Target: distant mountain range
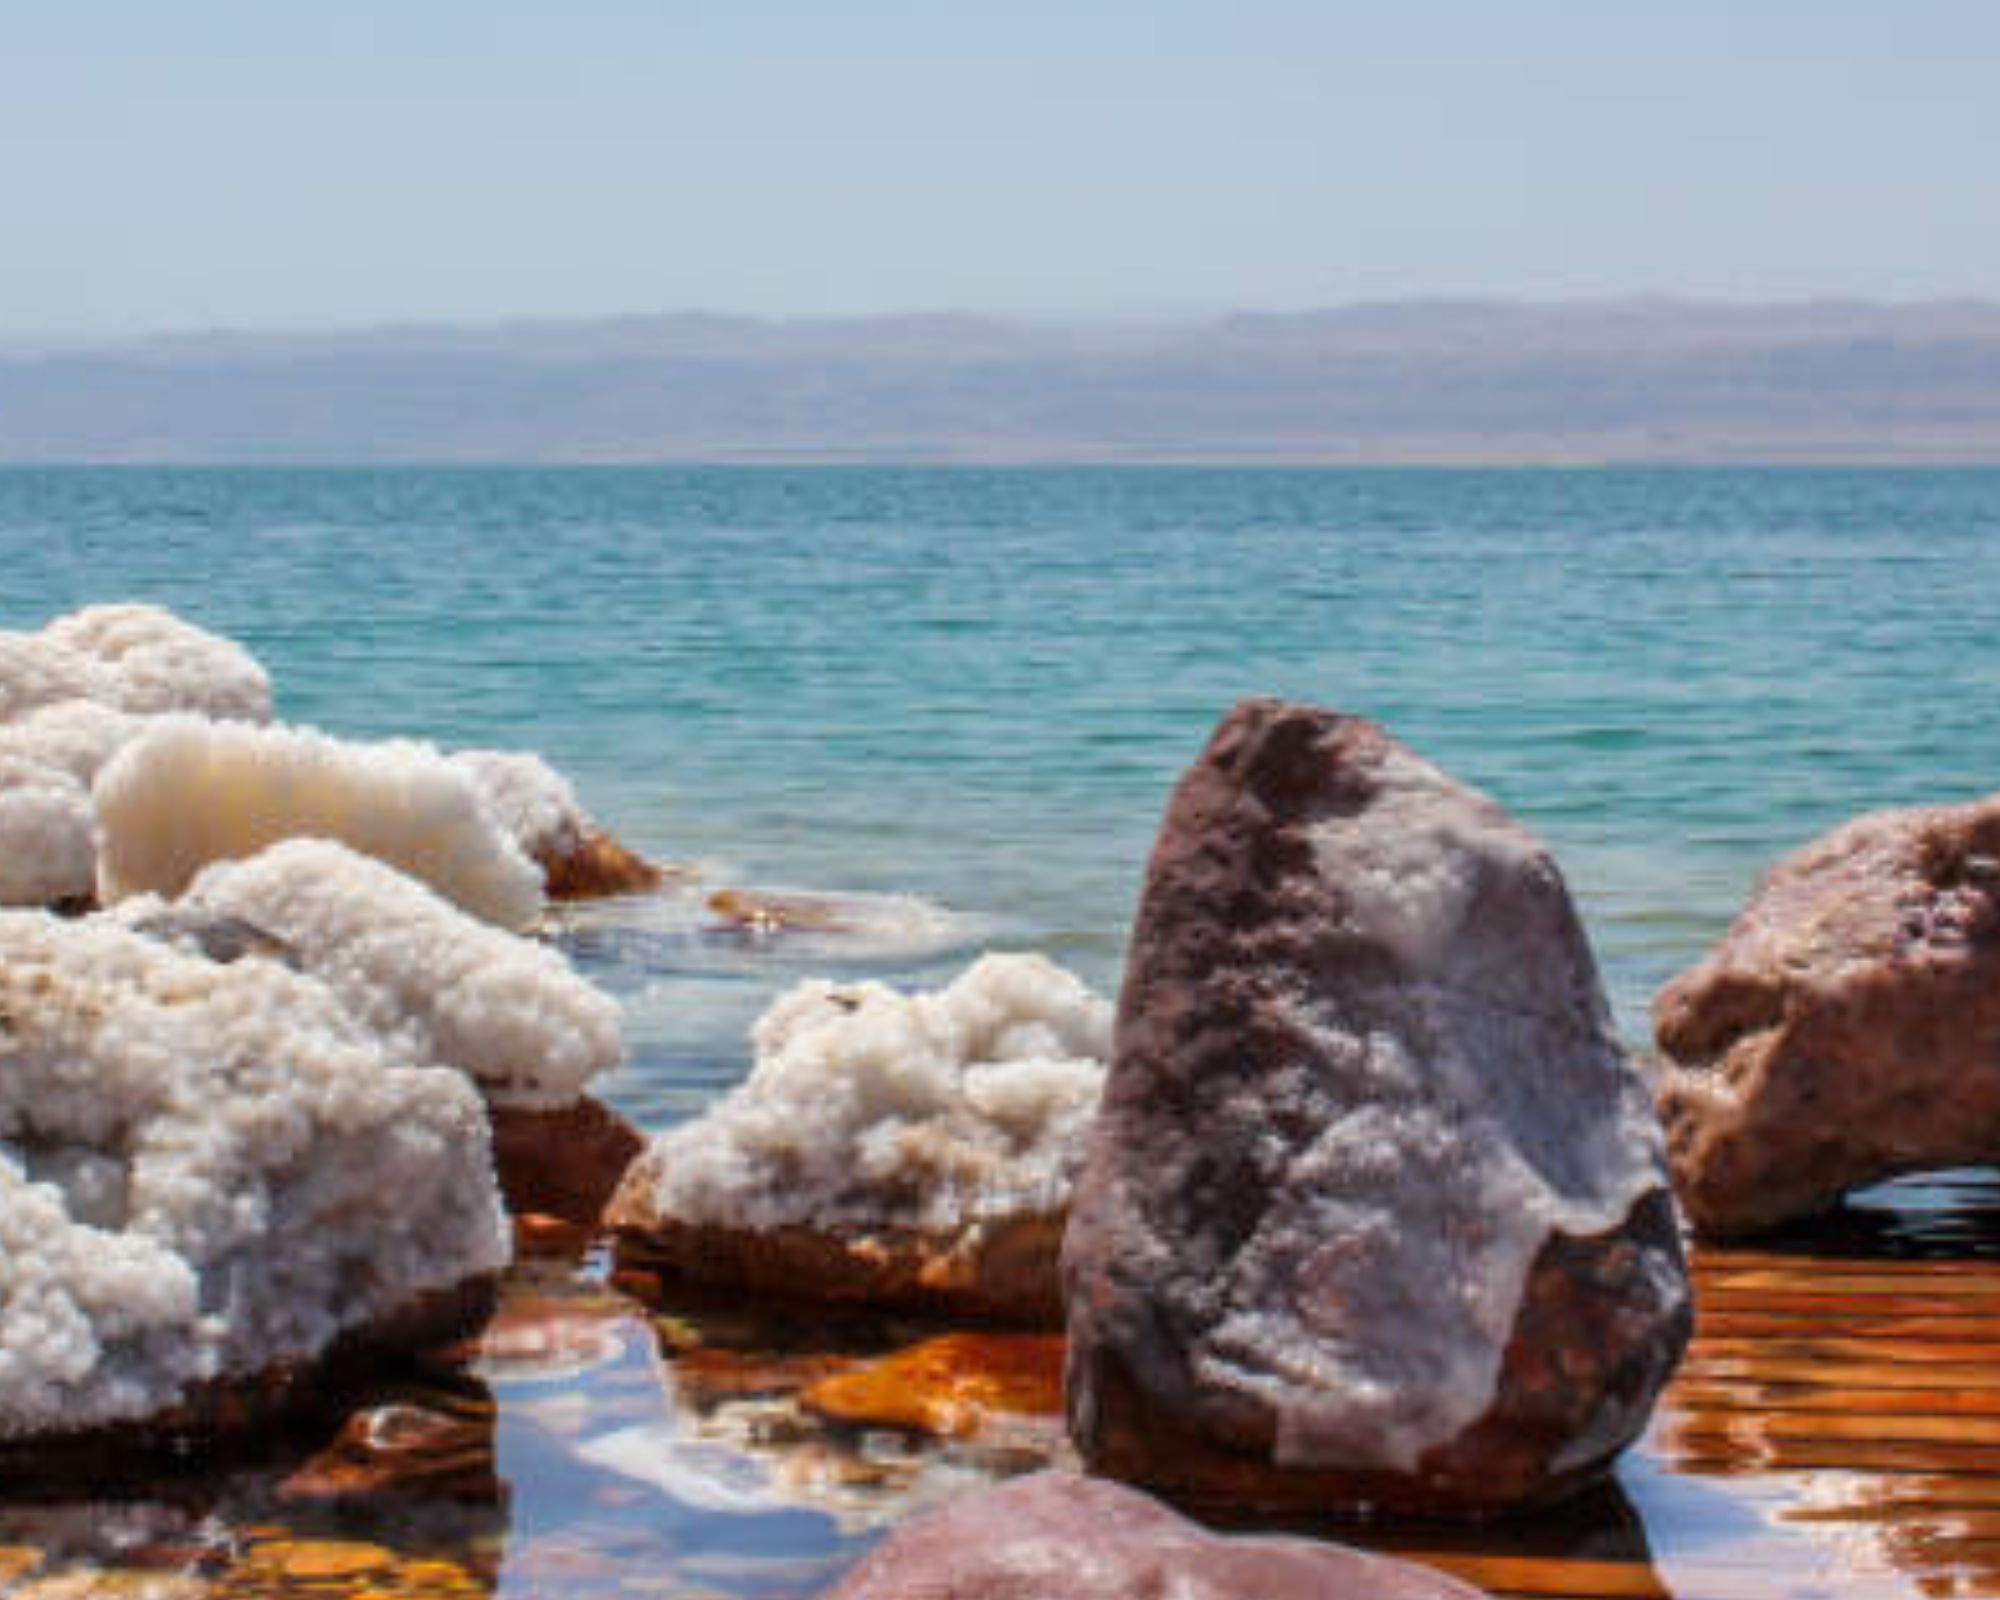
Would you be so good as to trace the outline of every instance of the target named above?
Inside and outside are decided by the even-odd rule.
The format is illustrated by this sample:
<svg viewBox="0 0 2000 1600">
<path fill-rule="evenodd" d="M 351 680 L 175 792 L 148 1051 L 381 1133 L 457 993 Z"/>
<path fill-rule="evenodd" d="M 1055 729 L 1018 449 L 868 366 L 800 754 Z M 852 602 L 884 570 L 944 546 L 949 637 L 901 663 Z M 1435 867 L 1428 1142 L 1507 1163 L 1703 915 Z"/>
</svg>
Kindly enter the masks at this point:
<svg viewBox="0 0 2000 1600">
<path fill-rule="evenodd" d="M 796 322 L 695 315 L 288 335 L 215 333 L 126 342 L 0 345 L 0 461 L 212 463 L 1071 462 L 1136 463 L 2000 463 L 2000 303 L 1716 305 L 1635 299 L 1587 303 L 1413 302 L 1139 325 L 1015 321 L 955 315 Z"/>
</svg>

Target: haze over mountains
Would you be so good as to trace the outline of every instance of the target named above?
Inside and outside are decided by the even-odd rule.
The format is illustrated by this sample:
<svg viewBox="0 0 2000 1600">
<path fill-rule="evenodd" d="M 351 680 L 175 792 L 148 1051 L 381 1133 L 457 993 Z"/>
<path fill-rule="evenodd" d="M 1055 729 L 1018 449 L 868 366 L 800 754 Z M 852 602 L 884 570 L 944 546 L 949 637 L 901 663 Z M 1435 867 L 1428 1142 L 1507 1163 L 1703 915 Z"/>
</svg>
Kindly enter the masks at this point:
<svg viewBox="0 0 2000 1600">
<path fill-rule="evenodd" d="M 793 322 L 701 315 L 285 335 L 217 333 L 114 343 L 0 344 L 0 461 L 210 463 L 1022 462 L 1445 463 L 2000 463 L 2000 303 L 1720 305 L 1636 299 L 1588 303 L 1414 302 L 1149 324 L 1027 322 L 958 315 Z"/>
</svg>

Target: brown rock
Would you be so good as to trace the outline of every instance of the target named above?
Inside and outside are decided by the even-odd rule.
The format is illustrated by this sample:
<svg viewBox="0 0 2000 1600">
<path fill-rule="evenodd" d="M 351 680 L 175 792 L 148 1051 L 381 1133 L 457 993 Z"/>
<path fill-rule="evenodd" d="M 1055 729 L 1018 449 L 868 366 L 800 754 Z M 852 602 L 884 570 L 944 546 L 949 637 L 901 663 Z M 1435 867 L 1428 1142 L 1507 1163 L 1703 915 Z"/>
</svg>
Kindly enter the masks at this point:
<svg viewBox="0 0 2000 1600">
<path fill-rule="evenodd" d="M 691 1223 L 656 1214 L 648 1199 L 653 1187 L 643 1158 L 606 1212 L 606 1224 L 618 1231 L 621 1268 L 667 1272 L 765 1294 L 1040 1327 L 1059 1326 L 1063 1317 L 1056 1269 L 1062 1241 L 1062 1219 L 1037 1216 L 971 1226 L 946 1234 L 885 1227 L 826 1229 L 795 1227 L 755 1229 Z"/>
<path fill-rule="evenodd" d="M 359 1410 L 347 1419 L 334 1441 L 289 1475 L 277 1487 L 278 1498 L 291 1504 L 364 1500 L 399 1492 L 497 1505 L 504 1497 L 496 1466 L 493 1407 L 467 1403 L 447 1407 L 397 1402 Z"/>
<path fill-rule="evenodd" d="M 565 1107 L 549 1110 L 490 1105 L 495 1165 L 507 1206 L 512 1213 L 550 1216 L 584 1227 L 594 1227 L 626 1170 L 645 1147 L 645 1139 L 628 1120 L 586 1094 Z"/>
<path fill-rule="evenodd" d="M 1654 1006 L 1658 1043 L 1672 1064 L 1659 1098 L 1676 1186 L 1691 1220 L 1706 1234 L 1742 1234 L 1822 1210 L 1848 1189 L 1906 1172 L 1995 1159 L 2000 1121 L 2000 795 L 1975 804 L 1878 814 L 1856 820 L 1784 860 L 1767 874 L 1714 953 L 1662 990 Z"/>
<path fill-rule="evenodd" d="M 1591 954 L 1557 868 L 1520 825 L 1365 721 L 1274 702 L 1247 702 L 1232 712 L 1173 797 L 1154 853 L 1129 955 L 1112 1072 L 1065 1243 L 1071 1431 L 1090 1465 L 1184 1497 L 1240 1505 L 1481 1515 L 1554 1498 L 1580 1487 L 1638 1433 L 1687 1340 L 1691 1305 L 1656 1126 L 1639 1077 L 1616 1043 Z"/>
<path fill-rule="evenodd" d="M 890 1427 L 949 1437 L 977 1435 L 993 1417 L 1046 1417 L 1060 1414 L 1065 1343 L 1059 1336 L 1030 1334 L 999 1335 L 958 1333 L 931 1340 L 817 1382 L 801 1394 L 802 1404 L 823 1417 L 852 1425 Z"/>
<path fill-rule="evenodd" d="M 560 901 L 588 900 L 656 890 L 666 882 L 667 871 L 630 850 L 611 835 L 587 828 L 574 836 L 565 835 L 539 853 L 536 861 L 543 871 L 545 891 L 550 899 Z"/>
<path fill-rule="evenodd" d="M 1180 1600 L 1475 1600 L 1480 1592 L 1431 1569 L 1333 1544 L 1295 1538 L 1218 1536 L 1127 1487 L 1062 1472 L 1044 1472 L 956 1499 L 903 1525 L 850 1572 L 823 1600 L 1118 1600 L 1169 1595 Z"/>
</svg>

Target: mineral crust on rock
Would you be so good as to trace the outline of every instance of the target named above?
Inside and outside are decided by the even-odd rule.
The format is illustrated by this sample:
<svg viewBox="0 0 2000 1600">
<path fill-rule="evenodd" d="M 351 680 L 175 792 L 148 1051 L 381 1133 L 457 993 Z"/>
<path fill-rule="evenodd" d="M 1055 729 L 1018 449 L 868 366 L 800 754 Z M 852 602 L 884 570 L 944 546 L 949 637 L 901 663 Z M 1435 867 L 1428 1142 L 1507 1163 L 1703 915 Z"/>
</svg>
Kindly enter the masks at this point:
<svg viewBox="0 0 2000 1600">
<path fill-rule="evenodd" d="M 1363 719 L 1254 700 L 1234 709 L 1172 798 L 1153 856 L 1131 946 L 1112 1069 L 1065 1243 L 1071 1432 L 1094 1468 L 1192 1498 L 1258 1506 L 1391 1507 L 1431 1514 L 1481 1514 L 1561 1495 L 1598 1470 L 1639 1431 L 1687 1340 L 1691 1308 L 1657 1126 L 1640 1079 L 1616 1042 L 1591 954 L 1557 868 L 1524 828 Z"/>
<path fill-rule="evenodd" d="M 1752 1232 L 1820 1211 L 1847 1190 L 1900 1174 L 1996 1159 L 2000 1124 L 2000 795 L 1972 804 L 1875 814 L 1853 821 L 1784 860 L 1769 872 L 1714 952 L 1663 990 L 1654 1005 L 1658 1043 L 1671 1064 L 1659 1095 L 1676 1187 L 1692 1223 L 1717 1236 Z"/>
<path fill-rule="evenodd" d="M 607 1212 L 607 1222 L 629 1236 L 628 1252 L 649 1264 L 771 1292 L 884 1303 L 1025 1321 L 1059 1321 L 1056 1256 L 1074 1172 L 1098 1095 L 1109 1038 L 1109 1007 L 1073 977 L 1038 955 L 986 956 L 944 990 L 907 997 L 881 984 L 806 983 L 773 1005 L 753 1030 L 757 1061 L 747 1080 L 705 1116 L 664 1134 L 632 1168 Z"/>
<path fill-rule="evenodd" d="M 245 1393 L 365 1332 L 430 1312 L 504 1263 L 507 1248 L 480 1100 L 460 1073 L 425 1066 L 353 1017 L 327 987 L 270 959 L 211 960 L 99 917 L 79 922 L 0 912 L 0 1442 L 137 1422 Z"/>
<path fill-rule="evenodd" d="M 1154 1596 L 1183 1600 L 1478 1600 L 1480 1591 L 1426 1567 L 1333 1544 L 1300 1538 L 1219 1536 L 1123 1485 L 1051 1470 L 959 1497 L 898 1527 L 825 1595 L 824 1600 L 1126 1600 Z"/>
</svg>

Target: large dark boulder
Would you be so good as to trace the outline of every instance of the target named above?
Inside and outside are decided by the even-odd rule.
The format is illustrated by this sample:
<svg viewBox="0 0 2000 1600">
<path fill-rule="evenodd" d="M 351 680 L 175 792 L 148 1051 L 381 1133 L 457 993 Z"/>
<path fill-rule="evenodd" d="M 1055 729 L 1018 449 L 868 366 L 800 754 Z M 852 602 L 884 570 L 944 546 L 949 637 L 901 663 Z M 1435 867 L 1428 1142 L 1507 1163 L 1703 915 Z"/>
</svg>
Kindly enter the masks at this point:
<svg viewBox="0 0 2000 1600">
<path fill-rule="evenodd" d="M 1492 802 L 1428 765 L 1371 722 L 1284 703 L 1251 700 L 1232 711 L 1172 799 L 1154 852 L 1130 951 L 1111 1072 L 1065 1243 L 1071 1432 L 1092 1467 L 1185 1498 L 1241 1505 L 1481 1514 L 1558 1497 L 1592 1477 L 1640 1431 L 1691 1330 L 1690 1296 L 1656 1121 L 1640 1078 L 1615 1039 L 1592 956 L 1558 870 L 1536 841 Z"/>
<path fill-rule="evenodd" d="M 1975 804 L 1884 813 L 1857 819 L 1773 867 L 1714 952 L 1663 990 L 1654 1006 L 1658 1043 L 1672 1065 L 1659 1094 L 1676 1186 L 1692 1223 L 1711 1235 L 1750 1233 L 1822 1210 L 1848 1189 L 1903 1173 L 1995 1159 L 2000 1147 L 2000 795 Z"/>
</svg>

